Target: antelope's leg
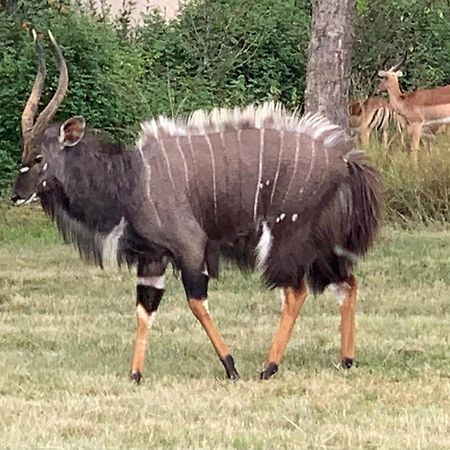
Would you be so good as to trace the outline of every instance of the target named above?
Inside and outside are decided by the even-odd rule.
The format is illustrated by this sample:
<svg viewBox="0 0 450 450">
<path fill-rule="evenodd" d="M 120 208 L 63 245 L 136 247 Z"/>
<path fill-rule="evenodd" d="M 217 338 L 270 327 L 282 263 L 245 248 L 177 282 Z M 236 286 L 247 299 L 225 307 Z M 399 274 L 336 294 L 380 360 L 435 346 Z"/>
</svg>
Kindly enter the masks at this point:
<svg viewBox="0 0 450 450">
<path fill-rule="evenodd" d="M 149 261 L 142 258 L 138 261 L 136 303 L 136 312 L 137 322 L 136 335 L 133 354 L 131 364 L 131 379 L 139 383 L 141 381 L 145 360 L 145 354 L 149 330 L 153 324 L 155 317 L 158 308 L 164 292 L 164 275 L 166 264 L 160 261 Z"/>
<path fill-rule="evenodd" d="M 421 123 L 415 123 L 411 125 L 411 147 L 413 162 L 416 167 L 418 163 L 418 154 L 420 142 L 421 133 L 422 125 Z"/>
<path fill-rule="evenodd" d="M 197 276 L 189 275 L 182 271 L 183 284 L 186 291 L 189 307 L 196 318 L 201 324 L 208 336 L 218 356 L 225 368 L 228 379 L 236 380 L 239 379 L 239 375 L 235 367 L 233 359 L 228 348 L 218 330 L 214 324 L 209 312 L 207 300 L 207 292 L 208 276 L 201 274 Z"/>
<path fill-rule="evenodd" d="M 284 288 L 282 292 L 283 300 L 282 310 L 278 326 L 274 335 L 269 353 L 265 362 L 263 371 L 259 374 L 261 379 L 269 379 L 273 374 L 277 372 L 284 350 L 289 340 L 294 325 L 307 294 L 307 290 L 303 281 L 301 285 L 298 289 L 290 288 Z"/>
<path fill-rule="evenodd" d="M 369 127 L 369 124 L 364 121 L 363 121 L 360 127 L 360 136 L 361 144 L 364 148 L 368 147 L 369 143 L 370 133 L 371 131 Z"/>
<path fill-rule="evenodd" d="M 335 288 L 340 306 L 339 305 L 340 315 L 341 354 L 341 366 L 347 369 L 352 366 L 355 354 L 355 325 L 356 303 L 357 285 L 355 277 L 352 275 L 344 282 L 335 285 Z"/>
</svg>

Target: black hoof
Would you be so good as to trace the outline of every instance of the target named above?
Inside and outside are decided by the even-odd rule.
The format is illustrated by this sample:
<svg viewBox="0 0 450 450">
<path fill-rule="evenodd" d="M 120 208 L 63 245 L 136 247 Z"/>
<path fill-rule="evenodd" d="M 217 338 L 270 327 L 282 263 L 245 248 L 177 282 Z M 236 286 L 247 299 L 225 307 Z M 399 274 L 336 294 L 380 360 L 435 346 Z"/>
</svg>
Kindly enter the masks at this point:
<svg viewBox="0 0 450 450">
<path fill-rule="evenodd" d="M 137 372 L 132 372 L 130 376 L 130 379 L 137 384 L 141 384 L 140 383 L 142 379 L 142 375 L 139 371 Z"/>
<path fill-rule="evenodd" d="M 353 365 L 353 360 L 352 358 L 344 357 L 341 361 L 341 367 L 344 369 L 350 369 Z"/>
<path fill-rule="evenodd" d="M 271 376 L 275 374 L 278 370 L 278 365 L 275 363 L 274 362 L 270 362 L 263 370 L 260 374 L 260 379 L 263 380 L 267 380 L 271 378 Z"/>
<path fill-rule="evenodd" d="M 234 362 L 234 361 L 231 355 L 227 355 L 224 359 L 220 359 L 225 368 L 228 379 L 233 380 L 238 380 L 241 378 L 240 377 L 235 367 Z"/>
</svg>

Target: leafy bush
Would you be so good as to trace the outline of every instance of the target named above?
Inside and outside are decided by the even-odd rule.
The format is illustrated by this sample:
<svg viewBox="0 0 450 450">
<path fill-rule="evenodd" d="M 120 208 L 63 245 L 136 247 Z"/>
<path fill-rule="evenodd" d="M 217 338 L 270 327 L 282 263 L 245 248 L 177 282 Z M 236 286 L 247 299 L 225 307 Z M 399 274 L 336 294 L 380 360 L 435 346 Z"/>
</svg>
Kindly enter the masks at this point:
<svg viewBox="0 0 450 450">
<path fill-rule="evenodd" d="M 310 0 L 287 0 L 283 2 L 268 0 L 195 0 L 183 4 L 178 16 L 167 23 L 157 11 L 149 11 L 140 27 L 130 29 L 129 12 L 133 2 L 129 0 L 118 20 L 110 19 L 105 0 L 101 0 L 104 9 L 99 13 L 88 7 L 83 9 L 77 0 L 0 0 L 0 35 L 4 45 L 0 45 L 0 108 L 2 115 L 0 126 L 0 192 L 6 192 L 20 157 L 20 115 L 34 79 L 36 68 L 34 51 L 27 28 L 34 27 L 41 32 L 51 29 L 62 47 L 69 69 L 69 91 L 55 119 L 61 120 L 75 114 L 84 114 L 90 127 L 102 128 L 121 141 L 133 141 L 141 121 L 156 114 L 182 115 L 197 108 L 215 105 L 239 105 L 269 99 L 280 100 L 290 108 L 302 107 L 311 9 Z M 356 0 L 353 70 L 353 93 L 358 96 L 372 93 L 375 73 L 387 56 L 386 65 L 396 62 L 405 50 L 409 50 L 404 88 L 450 83 L 450 5 L 447 1 L 405 0 Z M 386 198 L 389 217 L 396 220 L 448 220 L 448 178 L 444 171 L 449 169 L 445 147 L 433 149 L 420 172 L 411 171 L 408 154 L 398 150 L 383 159 L 376 151 L 374 156 L 383 173 L 386 185 Z M 41 106 L 51 98 L 57 83 L 57 73 L 53 49 L 45 39 L 48 73 Z"/>
<path fill-rule="evenodd" d="M 56 115 L 55 120 L 63 120 L 75 114 L 83 114 L 90 126 L 104 129 L 121 140 L 130 140 L 135 134 L 139 121 L 150 113 L 145 96 L 141 91 L 143 70 L 143 62 L 140 56 L 140 52 L 131 41 L 121 38 L 114 28 L 107 23 L 101 22 L 88 14 L 69 12 L 66 5 L 54 2 L 52 7 L 48 7 L 44 15 L 40 9 L 37 16 L 28 17 L 37 30 L 51 29 L 62 49 L 68 66 L 70 80 L 68 93 Z M 0 77 L 2 81 L 0 92 L 0 107 L 2 111 L 2 120 L 0 124 L 0 139 L 2 146 L 0 153 L 0 189 L 5 189 L 10 181 L 12 172 L 20 157 L 20 116 L 32 86 L 36 72 L 36 58 L 28 31 L 23 29 L 21 20 L 0 11 L 0 35 L 6 39 L 6 46 L 2 46 L 0 53 Z M 47 38 L 44 42 L 47 67 L 47 74 L 45 87 L 41 100 L 41 108 L 49 101 L 56 88 L 58 80 L 58 73 L 53 49 Z"/>
</svg>

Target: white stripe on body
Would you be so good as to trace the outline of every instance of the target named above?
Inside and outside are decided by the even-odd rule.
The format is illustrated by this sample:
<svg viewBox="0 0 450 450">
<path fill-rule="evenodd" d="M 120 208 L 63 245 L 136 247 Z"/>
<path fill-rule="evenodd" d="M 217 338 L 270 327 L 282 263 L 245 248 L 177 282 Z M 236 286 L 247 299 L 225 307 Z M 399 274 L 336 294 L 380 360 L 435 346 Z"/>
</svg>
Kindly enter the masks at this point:
<svg viewBox="0 0 450 450">
<path fill-rule="evenodd" d="M 208 146 L 210 154 L 212 167 L 213 189 L 213 195 L 214 211 L 214 215 L 216 223 L 217 223 L 217 199 L 216 174 L 215 161 L 214 154 L 211 142 L 208 135 L 206 133 L 204 136 Z"/>
<path fill-rule="evenodd" d="M 238 129 L 237 135 L 238 143 L 238 159 L 239 165 L 238 163 L 239 173 L 239 206 L 240 210 L 239 213 L 243 210 L 242 199 L 242 181 L 241 158 L 242 142 L 241 138 L 242 130 Z"/>
<path fill-rule="evenodd" d="M 283 200 L 280 207 L 282 207 L 284 204 L 289 193 L 290 188 L 297 172 L 298 158 L 300 143 L 300 133 L 297 133 L 296 146 L 295 150 L 294 165 L 294 169 L 292 174 Z"/>
<path fill-rule="evenodd" d="M 164 144 L 163 140 L 162 140 L 158 142 L 160 144 L 167 167 L 169 179 L 171 179 L 170 180 L 175 193 L 176 191 L 176 187 L 174 182 L 173 175 L 171 169 L 170 163 Z"/>
<path fill-rule="evenodd" d="M 281 159 L 284 147 L 284 130 L 280 130 L 280 145 L 278 158 L 278 162 L 276 171 L 273 183 L 272 192 L 271 191 L 270 201 L 271 205 L 273 203 L 273 199 L 275 192 L 281 166 Z"/>
<path fill-rule="evenodd" d="M 191 135 L 188 134 L 187 139 L 188 137 L 188 143 L 194 166 L 194 178 L 195 188 L 197 195 L 196 194 L 198 205 L 200 205 L 200 210 L 202 207 L 201 202 L 200 191 L 198 187 L 198 169 L 195 157 L 195 154 L 194 149 L 192 143 Z M 203 214 L 200 214 L 200 220 L 203 227 L 204 227 L 204 219 Z"/>
<path fill-rule="evenodd" d="M 152 204 L 155 211 L 156 218 L 158 222 L 158 226 L 161 227 L 162 223 L 155 203 L 152 198 L 151 195 L 150 180 L 151 182 L 151 167 L 144 156 L 141 145 L 140 147 L 139 145 L 139 150 L 142 160 L 143 164 L 146 169 L 146 188 L 147 197 L 151 204 Z"/>
<path fill-rule="evenodd" d="M 316 153 L 316 149 L 315 144 L 316 146 L 316 142 L 313 138 L 312 143 L 312 149 L 310 166 L 308 172 L 308 173 L 305 179 L 302 187 L 299 192 L 299 195 L 302 195 L 305 188 L 306 187 L 310 177 L 311 176 L 314 165 Z"/>
<path fill-rule="evenodd" d="M 179 141 L 179 137 L 176 137 L 176 142 L 177 148 L 182 159 L 185 172 L 185 176 L 186 188 L 189 199 L 191 196 L 189 186 L 189 182 L 188 171 L 187 162 L 183 151 Z"/>
<path fill-rule="evenodd" d="M 254 208 L 254 212 L 253 216 L 255 222 L 256 221 L 258 205 L 259 196 L 261 187 L 262 177 L 263 164 L 264 152 L 264 141 L 265 129 L 263 128 L 261 129 L 260 130 L 260 141 L 259 160 L 258 177 L 255 194 Z"/>
</svg>

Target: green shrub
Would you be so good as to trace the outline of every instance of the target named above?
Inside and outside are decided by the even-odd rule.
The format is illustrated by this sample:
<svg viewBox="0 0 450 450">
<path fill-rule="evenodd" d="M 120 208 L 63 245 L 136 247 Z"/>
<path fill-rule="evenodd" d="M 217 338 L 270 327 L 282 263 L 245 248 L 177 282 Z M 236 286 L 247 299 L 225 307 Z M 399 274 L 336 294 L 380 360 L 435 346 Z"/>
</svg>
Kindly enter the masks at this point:
<svg viewBox="0 0 450 450">
<path fill-rule="evenodd" d="M 61 4 L 54 2 L 54 8 L 48 8 L 45 16 L 42 12 L 36 17 L 31 17 L 33 27 L 40 31 L 51 29 L 62 49 L 69 69 L 69 89 L 65 98 L 54 119 L 63 120 L 73 115 L 84 115 L 90 127 L 102 128 L 120 140 L 130 140 L 134 138 L 139 121 L 150 114 L 146 97 L 142 92 L 143 61 L 138 48 L 134 46 L 132 41 L 121 38 L 112 26 L 84 13 L 67 13 L 61 10 Z M 6 45 L 0 49 L 0 77 L 2 84 L 0 91 L 0 108 L 2 112 L 2 120 L 0 124 L 0 139 L 2 146 L 0 153 L 0 191 L 8 186 L 14 169 L 20 157 L 20 116 L 32 86 L 36 72 L 36 58 L 29 33 L 21 27 L 21 21 L 0 11 L 0 35 L 6 37 Z M 43 40 L 46 55 L 47 73 L 45 88 L 40 102 L 41 108 L 49 101 L 57 86 L 58 76 L 54 51 L 48 39 Z"/>
</svg>

